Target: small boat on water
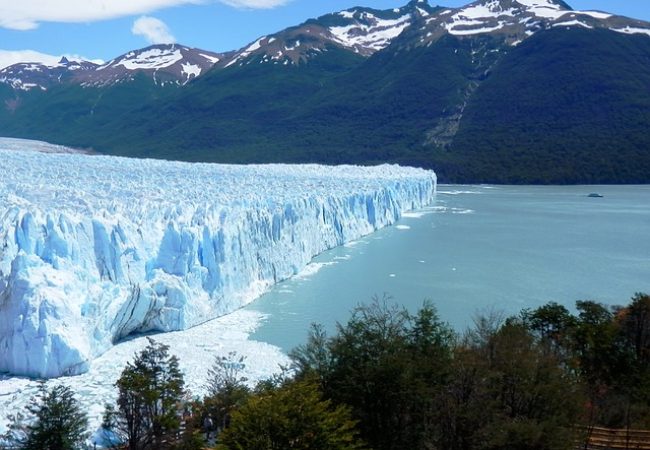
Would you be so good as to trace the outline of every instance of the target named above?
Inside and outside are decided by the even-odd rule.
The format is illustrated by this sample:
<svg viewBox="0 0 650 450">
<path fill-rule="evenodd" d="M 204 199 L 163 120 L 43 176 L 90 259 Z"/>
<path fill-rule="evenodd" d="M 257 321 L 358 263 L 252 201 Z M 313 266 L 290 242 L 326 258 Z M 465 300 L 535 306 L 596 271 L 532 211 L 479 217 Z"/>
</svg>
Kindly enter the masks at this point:
<svg viewBox="0 0 650 450">
<path fill-rule="evenodd" d="M 589 196 L 587 197 L 592 198 L 601 198 L 604 196 L 598 193 L 591 193 L 587 195 Z"/>
</svg>

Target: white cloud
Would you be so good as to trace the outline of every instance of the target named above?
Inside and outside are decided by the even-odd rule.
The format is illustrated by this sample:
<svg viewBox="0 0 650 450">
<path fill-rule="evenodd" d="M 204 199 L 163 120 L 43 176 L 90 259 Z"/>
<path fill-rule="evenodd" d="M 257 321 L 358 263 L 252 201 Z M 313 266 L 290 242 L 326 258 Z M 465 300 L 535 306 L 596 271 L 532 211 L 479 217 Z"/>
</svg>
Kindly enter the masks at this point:
<svg viewBox="0 0 650 450">
<path fill-rule="evenodd" d="M 134 22 L 131 30 L 134 35 L 143 36 L 150 44 L 167 44 L 174 43 L 176 40 L 165 23 L 156 18 L 148 16 L 142 16 Z"/>
<path fill-rule="evenodd" d="M 0 50 L 0 69 L 4 68 L 17 63 L 24 62 L 29 62 L 40 63 L 48 65 L 54 65 L 62 58 L 52 55 L 46 54 L 31 50 L 14 51 Z"/>
<path fill-rule="evenodd" d="M 187 4 L 205 4 L 217 1 L 230 6 L 240 8 L 265 9 L 280 6 L 289 2 L 291 0 L 0 0 L 0 27 L 21 30 L 28 30 L 36 28 L 40 22 L 91 22 L 127 16 L 147 14 L 160 9 Z"/>
<path fill-rule="evenodd" d="M 0 69 L 4 68 L 17 63 L 26 62 L 39 63 L 51 66 L 56 65 L 64 55 L 69 60 L 82 61 L 80 60 L 90 61 L 98 64 L 102 64 L 103 60 L 93 60 L 76 55 L 68 55 L 70 54 L 56 56 L 43 53 L 32 50 L 22 50 L 16 51 L 0 50 Z"/>
<path fill-rule="evenodd" d="M 254 9 L 268 9 L 276 7 L 281 6 L 289 2 L 291 0 L 220 0 L 221 3 L 237 8 Z"/>
<path fill-rule="evenodd" d="M 203 3 L 203 0 L 19 0 L 0 0 L 0 27 L 22 30 L 37 28 L 39 22 L 90 22 L 126 16 L 143 14 L 160 9 L 185 4 L 194 4 Z"/>
</svg>

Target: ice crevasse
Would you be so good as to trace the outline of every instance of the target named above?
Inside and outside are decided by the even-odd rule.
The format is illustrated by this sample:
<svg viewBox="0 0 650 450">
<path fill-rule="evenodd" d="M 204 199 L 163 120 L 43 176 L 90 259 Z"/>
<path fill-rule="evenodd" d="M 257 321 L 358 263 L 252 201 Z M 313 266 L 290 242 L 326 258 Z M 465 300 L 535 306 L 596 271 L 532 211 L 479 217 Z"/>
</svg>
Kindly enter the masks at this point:
<svg viewBox="0 0 650 450">
<path fill-rule="evenodd" d="M 53 377 L 86 372 L 94 358 L 125 337 L 136 333 L 183 330 L 232 311 L 254 299 L 275 283 L 298 273 L 315 255 L 397 221 L 405 210 L 418 209 L 433 201 L 437 178 L 432 171 L 388 165 L 374 167 L 302 165 L 260 165 L 238 166 L 187 163 L 32 151 L 48 146 L 30 141 L 0 139 L 0 340 L 0 372 L 37 377 Z"/>
</svg>

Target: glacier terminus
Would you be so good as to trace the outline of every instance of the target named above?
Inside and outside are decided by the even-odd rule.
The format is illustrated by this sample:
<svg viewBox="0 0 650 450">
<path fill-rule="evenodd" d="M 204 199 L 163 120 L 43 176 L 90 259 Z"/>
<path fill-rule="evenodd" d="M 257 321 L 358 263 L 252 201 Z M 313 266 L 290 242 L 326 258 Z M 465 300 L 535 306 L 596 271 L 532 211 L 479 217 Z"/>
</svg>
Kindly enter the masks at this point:
<svg viewBox="0 0 650 450">
<path fill-rule="evenodd" d="M 0 138 L 0 364 L 0 372 L 46 378 L 85 373 L 95 358 L 134 333 L 180 331 L 229 313 L 253 300 L 274 284 L 301 271 L 318 253 L 361 237 L 398 220 L 405 211 L 422 208 L 432 202 L 436 191 L 436 175 L 432 171 L 389 165 L 371 167 L 304 165 L 251 165 L 241 166 L 132 159 L 74 153 L 61 147 L 33 141 Z"/>
</svg>

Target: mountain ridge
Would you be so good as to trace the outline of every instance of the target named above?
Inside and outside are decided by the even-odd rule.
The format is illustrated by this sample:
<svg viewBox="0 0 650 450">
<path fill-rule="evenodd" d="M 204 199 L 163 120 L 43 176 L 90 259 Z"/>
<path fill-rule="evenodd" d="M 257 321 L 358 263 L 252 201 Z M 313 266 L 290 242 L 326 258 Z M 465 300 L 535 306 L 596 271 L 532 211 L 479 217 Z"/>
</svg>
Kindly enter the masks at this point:
<svg viewBox="0 0 650 450">
<path fill-rule="evenodd" d="M 425 34 L 416 45 L 426 45 L 447 33 L 462 36 L 485 33 L 502 33 L 509 36 L 508 44 L 516 45 L 544 27 L 557 26 L 605 27 L 621 33 L 650 35 L 650 23 L 598 11 L 577 11 L 561 0 L 478 0 L 460 8 L 433 7 L 425 0 L 412 0 L 403 7 L 386 10 L 380 10 L 360 6 L 310 19 L 298 25 L 261 37 L 239 49 L 220 53 L 185 46 L 181 44 L 158 44 L 130 51 L 100 65 L 84 60 L 60 62 L 56 67 L 27 61 L 0 69 L 0 83 L 9 84 L 15 89 L 27 90 L 35 88 L 46 90 L 57 82 L 67 82 L 90 86 L 105 85 L 132 80 L 134 73 L 142 72 L 148 75 L 158 84 L 174 83 L 182 85 L 214 68 L 227 68 L 237 64 L 249 64 L 253 61 L 280 64 L 298 64 L 327 49 L 328 45 L 337 45 L 367 57 L 385 48 L 405 30 L 420 19 L 425 19 L 421 31 Z"/>
<path fill-rule="evenodd" d="M 385 11 L 362 7 L 325 15 L 259 39 L 237 51 L 217 55 L 213 65 L 196 76 L 176 77 L 174 82 L 160 83 L 150 77 L 158 72 L 133 71 L 133 77 L 118 83 L 59 84 L 44 90 L 24 91 L 0 85 L 0 134 L 39 139 L 128 156 L 238 163 L 263 162 L 377 163 L 394 162 L 436 169 L 444 182 L 558 183 L 649 182 L 650 164 L 650 96 L 644 86 L 650 85 L 650 23 L 594 11 L 574 11 L 565 2 L 548 0 L 478 0 L 460 8 L 431 7 L 425 1 L 413 1 L 403 7 Z"/>
</svg>

